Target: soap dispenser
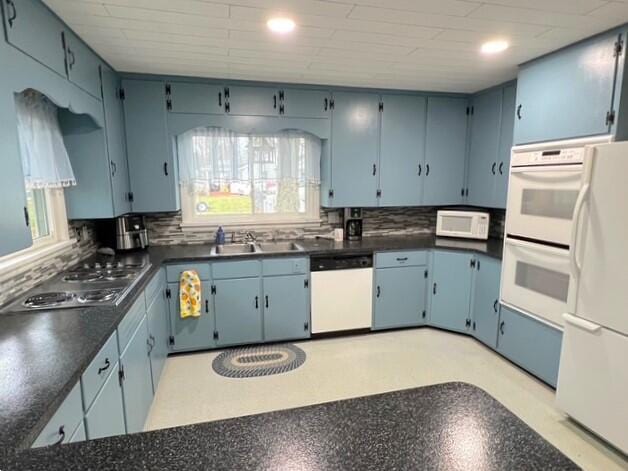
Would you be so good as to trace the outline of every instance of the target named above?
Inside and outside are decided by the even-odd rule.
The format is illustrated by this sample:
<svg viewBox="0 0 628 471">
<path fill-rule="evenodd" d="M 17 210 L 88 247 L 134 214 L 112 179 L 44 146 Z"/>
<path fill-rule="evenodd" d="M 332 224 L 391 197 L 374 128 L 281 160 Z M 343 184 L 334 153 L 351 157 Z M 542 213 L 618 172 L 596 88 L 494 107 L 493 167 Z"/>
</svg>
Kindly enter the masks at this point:
<svg viewBox="0 0 628 471">
<path fill-rule="evenodd" d="M 225 243 L 225 234 L 223 229 L 220 225 L 216 233 L 215 240 L 216 244 L 219 245 L 224 245 Z"/>
</svg>

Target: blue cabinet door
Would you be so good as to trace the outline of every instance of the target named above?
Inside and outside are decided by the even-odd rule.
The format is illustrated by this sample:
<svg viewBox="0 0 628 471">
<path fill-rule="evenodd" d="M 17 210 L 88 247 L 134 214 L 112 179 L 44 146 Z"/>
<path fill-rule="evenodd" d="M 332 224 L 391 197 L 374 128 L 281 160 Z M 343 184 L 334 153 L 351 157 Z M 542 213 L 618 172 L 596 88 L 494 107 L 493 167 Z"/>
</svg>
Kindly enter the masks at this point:
<svg viewBox="0 0 628 471">
<path fill-rule="evenodd" d="M 113 217 L 131 212 L 131 204 L 129 200 L 129 180 L 124 127 L 124 113 L 120 96 L 121 82 L 115 71 L 103 66 L 102 71 L 103 102 L 105 119 L 107 146 L 111 180 L 113 212 Z"/>
<path fill-rule="evenodd" d="M 6 196 L 3 200 L 0 215 L 0 225 L 2 232 L 0 239 L 0 256 L 6 255 L 28 247 L 32 245 L 32 238 L 27 215 L 27 209 L 26 194 L 22 164 L 18 141 L 14 95 L 9 92 L 8 77 L 6 73 L 0 73 L 0 122 L 0 142 L 2 142 L 2 170 L 0 174 L 0 187 Z"/>
<path fill-rule="evenodd" d="M 342 92 L 335 92 L 333 98 L 334 105 L 332 117 L 331 158 L 331 169 L 333 198 L 329 201 L 333 207 L 372 207 L 378 204 L 377 191 L 378 187 L 379 143 L 379 126 L 380 122 L 379 101 L 379 95 L 366 93 Z"/>
<path fill-rule="evenodd" d="M 3 0 L 2 3 L 7 41 L 14 46 L 56 72 L 61 75 L 66 76 L 65 59 L 65 53 L 62 40 L 63 24 L 38 0 L 14 0 L 10 2 Z"/>
<path fill-rule="evenodd" d="M 257 116 L 275 116 L 279 115 L 279 97 L 278 90 L 274 88 L 264 87 L 242 86 L 230 86 L 226 88 L 228 96 L 227 99 L 227 112 L 232 115 Z"/>
<path fill-rule="evenodd" d="M 169 90 L 170 112 L 177 113 L 218 114 L 223 114 L 225 101 L 224 94 L 224 87 L 220 85 L 201 83 L 177 82 L 168 82 Z"/>
<path fill-rule="evenodd" d="M 540 322 L 528 316 L 505 307 L 501 305 L 497 351 L 512 361 L 555 388 L 557 382 L 562 340 L 562 331 Z"/>
<path fill-rule="evenodd" d="M 165 286 L 163 286 L 153 300 L 148 300 L 147 316 L 148 324 L 150 348 L 150 361 L 152 377 L 153 392 L 156 392 L 161 374 L 167 358 L 168 352 L 168 306 L 165 294 Z"/>
<path fill-rule="evenodd" d="M 425 149 L 425 130 L 427 101 L 425 97 L 398 95 L 383 95 L 382 100 L 384 106 L 382 114 L 381 135 L 380 176 L 379 187 L 381 191 L 379 206 L 413 206 L 420 205 L 422 201 L 422 189 L 423 173 L 425 169 L 424 155 Z"/>
<path fill-rule="evenodd" d="M 213 283 L 215 287 L 214 302 L 216 322 L 217 344 L 221 346 L 239 344 L 254 343 L 262 341 L 262 306 L 260 278 L 243 278 L 241 279 L 217 280 Z"/>
<path fill-rule="evenodd" d="M 506 208 L 511 151 L 513 144 L 513 133 L 515 116 L 516 100 L 516 85 L 512 84 L 504 87 L 503 91 L 499 146 L 498 151 L 498 163 L 495 194 L 493 207 L 498 208 Z"/>
<path fill-rule="evenodd" d="M 330 92 L 322 90 L 304 90 L 287 88 L 281 90 L 282 99 L 280 104 L 280 108 L 282 116 L 290 118 L 329 118 L 330 112 Z"/>
<path fill-rule="evenodd" d="M 467 332 L 470 326 L 470 307 L 472 280 L 471 262 L 474 257 L 467 253 L 461 253 L 442 251 L 434 251 L 432 257 L 432 280 L 430 303 L 430 324 L 445 329 L 463 332 Z"/>
<path fill-rule="evenodd" d="M 476 270 L 474 274 L 472 312 L 471 311 L 472 325 L 472 333 L 476 338 L 492 348 L 496 350 L 497 342 L 497 334 L 499 319 L 499 293 L 501 269 L 501 264 L 499 260 L 487 257 L 476 257 Z"/>
<path fill-rule="evenodd" d="M 383 268 L 375 270 L 373 329 L 380 329 L 415 326 L 423 324 L 426 318 L 426 296 L 427 280 L 425 276 L 427 268 L 419 266 L 409 266 L 407 267 Z"/>
<path fill-rule="evenodd" d="M 120 357 L 120 363 L 124 375 L 122 385 L 127 433 L 134 433 L 143 431 L 145 421 L 149 411 L 153 396 L 153 389 L 149 353 L 150 343 L 148 337 L 147 319 L 145 315 L 134 334 L 132 338 Z"/>
<path fill-rule="evenodd" d="M 264 310 L 263 316 L 264 322 L 264 340 L 273 341 L 306 338 L 310 335 L 308 275 L 290 275 L 282 276 L 264 277 L 263 282 L 264 300 L 263 298 Z"/>
<path fill-rule="evenodd" d="M 173 145 L 167 137 L 165 86 L 162 81 L 124 80 L 123 87 L 125 94 L 124 105 L 128 161 L 131 190 L 133 194 L 132 208 L 134 212 L 148 212 L 175 211 L 179 209 L 179 203 L 175 163 L 172 151 Z"/>
<path fill-rule="evenodd" d="M 427 105 L 426 156 L 423 202 L 424 205 L 444 205 L 461 203 L 463 198 L 461 193 L 464 183 L 466 152 L 467 114 L 468 102 L 466 98 L 443 97 L 429 97 Z"/>
<path fill-rule="evenodd" d="M 85 415 L 85 426 L 87 439 L 91 440 L 111 436 L 126 434 L 123 399 L 119 377 L 119 365 L 116 361 L 114 368 L 105 382 Z"/>
<path fill-rule="evenodd" d="M 520 67 L 517 82 L 517 107 L 514 132 L 514 141 L 518 144 L 547 141 L 608 133 L 611 129 L 605 115 L 611 110 L 616 69 L 615 44 L 619 34 L 614 31 L 603 34 L 528 63 Z"/>
<path fill-rule="evenodd" d="M 468 176 L 467 184 L 468 190 L 468 203 L 475 206 L 488 207 L 493 206 L 499 164 L 498 159 L 499 137 L 502 107 L 502 88 L 496 88 L 473 97 L 471 104 L 471 114 Z"/>
<path fill-rule="evenodd" d="M 84 42 L 71 32 L 66 29 L 64 34 L 68 75 L 69 80 L 96 98 L 101 99 L 102 95 L 101 88 L 100 69 L 101 61 L 87 46 Z"/>
<path fill-rule="evenodd" d="M 184 351 L 205 349 L 214 347 L 213 333 L 215 328 L 212 304 L 210 300 L 211 294 L 211 284 L 208 282 L 202 282 L 201 294 L 202 296 L 202 310 L 200 317 L 191 317 L 181 318 L 180 311 L 179 288 L 179 282 L 175 283 L 168 283 L 170 324 L 170 334 L 172 338 L 170 342 L 170 349 L 174 351 Z"/>
</svg>

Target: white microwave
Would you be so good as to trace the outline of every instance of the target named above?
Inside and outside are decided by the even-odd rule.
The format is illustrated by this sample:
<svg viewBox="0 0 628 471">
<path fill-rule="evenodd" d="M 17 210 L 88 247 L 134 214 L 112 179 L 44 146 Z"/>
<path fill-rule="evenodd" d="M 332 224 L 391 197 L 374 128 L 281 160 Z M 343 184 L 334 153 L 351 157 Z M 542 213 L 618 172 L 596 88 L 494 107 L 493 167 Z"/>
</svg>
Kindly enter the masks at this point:
<svg viewBox="0 0 628 471">
<path fill-rule="evenodd" d="M 487 240 L 489 231 L 489 214 L 485 212 L 450 210 L 439 210 L 437 213 L 437 220 L 436 235 L 441 236 L 474 239 Z"/>
</svg>

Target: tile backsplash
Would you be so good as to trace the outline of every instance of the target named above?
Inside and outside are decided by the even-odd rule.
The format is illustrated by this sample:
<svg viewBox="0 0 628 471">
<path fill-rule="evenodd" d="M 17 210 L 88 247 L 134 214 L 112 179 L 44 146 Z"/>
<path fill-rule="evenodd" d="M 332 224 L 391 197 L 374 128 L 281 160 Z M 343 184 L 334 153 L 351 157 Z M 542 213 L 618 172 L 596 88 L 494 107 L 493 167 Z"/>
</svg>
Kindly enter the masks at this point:
<svg viewBox="0 0 628 471">
<path fill-rule="evenodd" d="M 49 258 L 44 262 L 38 261 L 23 265 L 7 274 L 0 275 L 0 306 L 29 290 L 38 284 L 52 277 L 83 259 L 93 255 L 97 248 L 96 235 L 93 223 L 84 221 L 70 221 L 70 235 L 74 234 L 84 226 L 86 229 L 80 241 L 73 244 L 71 250 L 65 251 L 60 255 Z"/>
</svg>

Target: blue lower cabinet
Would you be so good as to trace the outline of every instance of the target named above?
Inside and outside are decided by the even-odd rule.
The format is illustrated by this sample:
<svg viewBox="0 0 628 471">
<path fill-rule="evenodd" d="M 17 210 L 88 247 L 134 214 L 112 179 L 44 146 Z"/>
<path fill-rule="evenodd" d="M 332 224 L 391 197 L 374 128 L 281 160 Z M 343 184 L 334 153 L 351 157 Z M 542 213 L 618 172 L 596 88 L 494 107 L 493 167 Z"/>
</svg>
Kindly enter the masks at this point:
<svg viewBox="0 0 628 471">
<path fill-rule="evenodd" d="M 72 434 L 83 420 L 83 410 L 80 385 L 78 382 L 71 391 L 32 445 L 34 447 L 38 447 L 70 442 Z"/>
<path fill-rule="evenodd" d="M 219 346 L 262 342 L 262 302 L 260 278 L 247 278 L 220 280 L 214 281 L 214 302 L 216 322 L 216 342 Z"/>
<path fill-rule="evenodd" d="M 124 411 L 127 433 L 134 433 L 143 431 L 145 421 L 148 414 L 153 397 L 153 390 L 149 352 L 150 344 L 148 340 L 147 321 L 145 316 L 138 326 L 129 343 L 120 356 L 120 362 L 123 373 L 122 388 L 124 403 Z"/>
<path fill-rule="evenodd" d="M 69 440 L 68 443 L 75 443 L 83 441 L 85 441 L 87 438 L 84 420 L 82 418 L 81 421 Z"/>
<path fill-rule="evenodd" d="M 198 317 L 190 317 L 182 318 L 180 312 L 179 287 L 179 283 L 168 283 L 167 296 L 169 297 L 170 333 L 169 343 L 171 351 L 185 351 L 211 348 L 215 346 L 215 342 L 213 338 L 214 326 L 214 319 L 212 305 L 210 301 L 211 293 L 211 286 L 210 282 L 206 281 L 202 283 L 201 291 L 202 301 L 201 315 Z"/>
<path fill-rule="evenodd" d="M 89 440 L 94 439 L 125 434 L 126 430 L 125 424 L 123 400 L 119 375 L 119 364 L 116 362 L 112 369 L 111 373 L 105 382 L 85 415 L 85 419 L 86 435 Z"/>
<path fill-rule="evenodd" d="M 426 290 L 427 286 L 426 267 L 418 266 L 411 266 L 407 267 L 387 268 L 375 269 L 373 330 L 401 327 L 417 326 L 425 323 L 427 315 L 426 310 Z"/>
<path fill-rule="evenodd" d="M 497 351 L 531 373 L 552 386 L 556 388 L 562 340 L 562 332 L 529 316 L 510 309 L 501 305 Z"/>
<path fill-rule="evenodd" d="M 168 305 L 165 296 L 165 287 L 158 292 L 156 297 L 152 300 L 146 300 L 150 303 L 147 311 L 148 333 L 151 372 L 152 376 L 153 392 L 156 392 L 159 381 L 168 353 Z"/>
<path fill-rule="evenodd" d="M 430 324 L 437 327 L 462 332 L 468 332 L 471 322 L 469 314 L 470 310 L 472 279 L 471 263 L 474 259 L 473 255 L 466 253 L 461 253 L 442 251 L 435 251 L 433 255 L 431 296 L 430 301 Z"/>
<path fill-rule="evenodd" d="M 264 291 L 264 303 L 264 340 L 271 341 L 306 338 L 310 336 L 309 307 L 309 275 L 291 275 L 287 276 L 264 277 L 263 281 Z"/>
<path fill-rule="evenodd" d="M 474 277 L 474 283 L 472 309 L 471 315 L 472 321 L 472 330 L 474 337 L 494 349 L 497 347 L 497 334 L 499 319 L 499 295 L 501 268 L 501 264 L 499 260 L 486 257 L 476 257 L 476 271 Z"/>
</svg>

